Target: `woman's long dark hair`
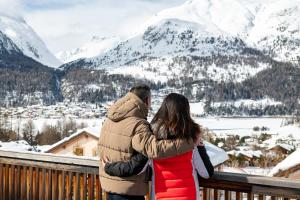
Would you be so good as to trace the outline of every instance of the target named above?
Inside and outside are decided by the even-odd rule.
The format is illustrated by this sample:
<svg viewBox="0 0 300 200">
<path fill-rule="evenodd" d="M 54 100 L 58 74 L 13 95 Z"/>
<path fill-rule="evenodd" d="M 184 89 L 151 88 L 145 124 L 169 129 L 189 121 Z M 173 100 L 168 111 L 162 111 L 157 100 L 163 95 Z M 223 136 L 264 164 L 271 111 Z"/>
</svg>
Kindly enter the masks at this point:
<svg viewBox="0 0 300 200">
<path fill-rule="evenodd" d="M 190 115 L 190 108 L 188 100 L 185 96 L 175 93 L 171 93 L 165 97 L 162 104 L 152 121 L 152 123 L 158 123 L 158 130 L 162 125 L 167 130 L 173 133 L 176 138 L 184 138 L 188 139 L 192 138 L 195 142 L 197 138 L 201 133 L 201 128 L 198 124 L 194 122 Z"/>
</svg>

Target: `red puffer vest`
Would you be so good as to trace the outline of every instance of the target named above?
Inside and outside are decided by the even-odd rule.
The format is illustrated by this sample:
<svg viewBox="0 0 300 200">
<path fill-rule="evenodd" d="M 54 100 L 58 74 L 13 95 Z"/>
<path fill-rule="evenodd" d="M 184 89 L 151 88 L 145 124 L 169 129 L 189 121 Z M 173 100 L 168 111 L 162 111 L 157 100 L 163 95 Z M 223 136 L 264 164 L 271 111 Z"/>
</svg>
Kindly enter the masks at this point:
<svg viewBox="0 0 300 200">
<path fill-rule="evenodd" d="M 153 160 L 154 177 L 154 181 L 155 199 L 158 200 L 196 200 L 196 188 L 195 181 L 193 173 L 193 166 L 192 161 L 193 151 L 181 155 L 165 159 Z"/>
</svg>

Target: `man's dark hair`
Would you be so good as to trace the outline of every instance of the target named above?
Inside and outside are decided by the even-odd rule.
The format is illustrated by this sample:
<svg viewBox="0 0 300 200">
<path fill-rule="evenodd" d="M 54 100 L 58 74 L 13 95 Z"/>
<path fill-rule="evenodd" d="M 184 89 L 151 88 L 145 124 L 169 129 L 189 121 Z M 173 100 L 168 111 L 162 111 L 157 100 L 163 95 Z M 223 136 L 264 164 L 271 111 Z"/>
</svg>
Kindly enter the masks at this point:
<svg viewBox="0 0 300 200">
<path fill-rule="evenodd" d="M 144 102 L 146 103 L 148 98 L 151 96 L 151 92 L 150 87 L 144 84 L 140 85 L 138 85 L 134 87 L 131 88 L 130 91 L 131 92 L 135 94 L 137 96 Z"/>
</svg>

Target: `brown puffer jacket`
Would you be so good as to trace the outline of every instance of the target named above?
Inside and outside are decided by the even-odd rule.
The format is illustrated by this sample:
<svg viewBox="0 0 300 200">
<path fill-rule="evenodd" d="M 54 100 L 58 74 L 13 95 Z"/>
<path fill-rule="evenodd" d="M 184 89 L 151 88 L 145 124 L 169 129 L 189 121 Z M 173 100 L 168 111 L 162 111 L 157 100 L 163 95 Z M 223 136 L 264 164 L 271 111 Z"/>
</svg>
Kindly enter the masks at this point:
<svg viewBox="0 0 300 200">
<path fill-rule="evenodd" d="M 162 140 L 158 141 L 152 133 L 150 126 L 146 119 L 148 112 L 146 105 L 134 94 L 129 92 L 127 95 L 120 99 L 110 107 L 107 118 L 103 124 L 99 141 L 100 160 L 107 156 L 111 162 L 120 161 L 128 161 L 137 152 L 139 152 L 150 158 L 164 158 L 173 156 L 184 153 L 193 149 L 194 145 L 192 141 L 180 140 Z M 104 172 L 103 168 L 100 163 L 100 168 L 99 170 L 101 186 L 105 191 L 113 193 L 131 195 L 145 195 L 148 190 L 148 184 L 145 180 L 145 174 L 137 175 L 129 177 L 123 178 L 112 176 L 110 176 Z"/>
</svg>

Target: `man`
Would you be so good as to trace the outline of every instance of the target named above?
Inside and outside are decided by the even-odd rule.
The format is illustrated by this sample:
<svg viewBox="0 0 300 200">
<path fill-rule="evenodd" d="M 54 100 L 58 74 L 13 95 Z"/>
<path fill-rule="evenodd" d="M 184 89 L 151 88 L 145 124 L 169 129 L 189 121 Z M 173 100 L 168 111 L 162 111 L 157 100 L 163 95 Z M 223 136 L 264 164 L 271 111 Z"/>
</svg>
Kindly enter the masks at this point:
<svg viewBox="0 0 300 200">
<path fill-rule="evenodd" d="M 151 92 L 149 87 L 145 85 L 141 85 L 132 88 L 129 93 L 120 99 L 110 107 L 105 121 L 102 128 L 99 141 L 99 145 L 100 159 L 108 159 L 112 162 L 121 161 L 127 161 L 138 152 L 141 153 L 150 158 L 164 158 L 173 156 L 184 153 L 193 149 L 194 145 L 193 141 L 179 140 L 163 140 L 157 141 L 150 128 L 150 125 L 147 120 L 148 111 L 151 105 Z M 143 200 L 148 191 L 148 185 L 145 173 L 138 175 L 123 178 L 109 175 L 105 173 L 103 166 L 100 166 L 99 175 L 100 173 L 100 182 L 102 187 L 108 194 L 108 200 Z"/>
</svg>

